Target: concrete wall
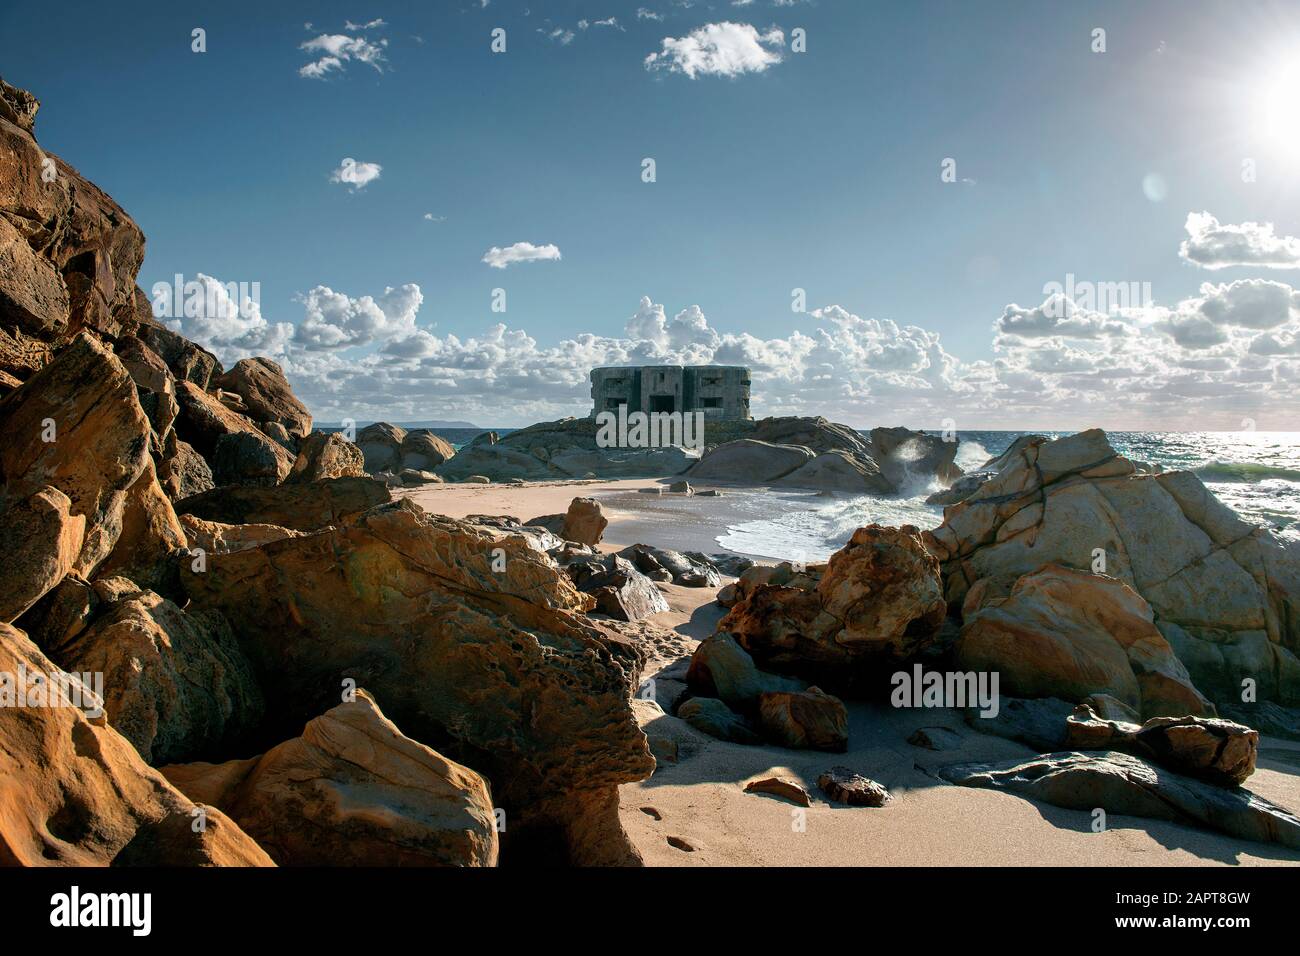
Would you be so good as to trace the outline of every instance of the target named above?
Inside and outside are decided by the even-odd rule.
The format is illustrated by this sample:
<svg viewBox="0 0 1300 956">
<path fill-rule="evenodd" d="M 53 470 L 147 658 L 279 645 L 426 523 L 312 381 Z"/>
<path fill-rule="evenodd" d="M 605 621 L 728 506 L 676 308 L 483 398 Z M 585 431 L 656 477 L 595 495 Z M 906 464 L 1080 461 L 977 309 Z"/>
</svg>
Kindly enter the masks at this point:
<svg viewBox="0 0 1300 956">
<path fill-rule="evenodd" d="M 616 411 L 620 405 L 627 405 L 629 411 L 652 412 L 656 411 L 703 412 L 707 420 L 750 420 L 750 371 L 744 366 L 635 366 L 596 368 L 591 373 L 592 416 L 602 411 Z"/>
</svg>

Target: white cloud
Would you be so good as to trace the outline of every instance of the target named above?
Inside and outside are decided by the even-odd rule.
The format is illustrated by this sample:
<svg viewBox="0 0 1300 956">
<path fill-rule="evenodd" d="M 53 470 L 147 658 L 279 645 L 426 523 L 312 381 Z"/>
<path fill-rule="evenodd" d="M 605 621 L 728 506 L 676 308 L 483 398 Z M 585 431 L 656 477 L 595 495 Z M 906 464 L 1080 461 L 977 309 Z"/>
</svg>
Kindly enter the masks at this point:
<svg viewBox="0 0 1300 956">
<path fill-rule="evenodd" d="M 382 171 L 382 166 L 376 163 L 358 161 L 348 157 L 342 160 L 339 167 L 331 172 L 330 182 L 349 184 L 354 191 L 363 188 L 369 183 L 379 178 Z"/>
<path fill-rule="evenodd" d="M 639 7 L 636 12 L 636 16 L 638 20 L 662 21 L 664 17 L 663 15 L 644 7 Z"/>
<path fill-rule="evenodd" d="M 239 288 L 235 283 L 229 287 L 212 277 L 199 272 L 194 280 L 198 288 L 184 290 L 184 301 L 195 304 L 183 310 L 188 313 L 164 321 L 168 327 L 212 350 L 224 363 L 255 354 L 277 355 L 285 350 L 294 333 L 293 323 L 270 323 L 261 316 L 260 304 L 251 297 L 243 297 L 239 302 L 230 295 L 230 288 Z"/>
<path fill-rule="evenodd" d="M 333 72 L 344 72 L 346 63 L 354 61 L 368 65 L 382 73 L 386 62 L 384 54 L 388 42 L 385 38 L 372 42 L 364 36 L 349 36 L 345 34 L 323 34 L 301 44 L 300 48 L 316 58 L 299 69 L 299 75 L 305 78 L 323 79 Z"/>
<path fill-rule="evenodd" d="M 661 52 L 647 55 L 644 62 L 647 70 L 665 70 L 681 73 L 692 79 L 698 76 L 736 76 L 746 73 L 761 72 L 780 62 L 784 33 L 775 26 L 761 34 L 753 25 L 723 22 L 707 24 L 680 38 L 667 37 L 663 39 Z"/>
<path fill-rule="evenodd" d="M 357 32 L 363 30 L 376 29 L 384 27 L 388 24 L 382 19 L 375 19 L 363 24 L 356 24 L 350 21 L 345 21 L 345 29 L 351 32 Z"/>
<path fill-rule="evenodd" d="M 1236 266 L 1252 266 L 1279 269 L 1300 268 L 1300 238 L 1276 235 L 1273 223 L 1244 222 L 1237 224 L 1222 224 L 1208 212 L 1188 213 L 1185 228 L 1189 237 L 1181 243 L 1179 253 L 1181 258 L 1200 267 L 1213 270 Z"/>
<path fill-rule="evenodd" d="M 418 285 L 409 283 L 396 288 L 388 287 L 377 301 L 369 296 L 354 298 L 324 286 L 317 286 L 301 297 L 305 312 L 293 338 L 293 344 L 309 350 L 334 350 L 363 346 L 416 332 L 415 317 L 423 301 L 423 295 Z"/>
<path fill-rule="evenodd" d="M 494 268 L 503 269 L 512 264 L 520 262 L 561 260 L 560 248 L 553 244 L 538 245 L 528 242 L 519 242 L 503 248 L 494 246 L 485 253 L 481 261 Z"/>
</svg>

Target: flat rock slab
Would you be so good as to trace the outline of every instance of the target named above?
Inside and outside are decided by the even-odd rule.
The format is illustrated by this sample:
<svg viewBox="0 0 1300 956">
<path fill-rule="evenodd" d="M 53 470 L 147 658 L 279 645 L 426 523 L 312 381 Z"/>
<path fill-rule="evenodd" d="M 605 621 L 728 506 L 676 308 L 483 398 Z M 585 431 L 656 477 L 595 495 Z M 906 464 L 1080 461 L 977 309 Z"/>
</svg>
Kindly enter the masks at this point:
<svg viewBox="0 0 1300 956">
<path fill-rule="evenodd" d="M 1165 820 L 1222 832 L 1235 837 L 1300 849 L 1300 821 L 1294 813 L 1271 803 L 1242 788 L 1227 789 L 1162 769 L 1131 755 L 1112 751 L 1051 753 L 1025 760 L 952 766 L 938 771 L 942 778 L 958 785 L 1005 791 L 1067 809 L 1092 811 L 1098 808 L 1114 813 Z"/>
</svg>

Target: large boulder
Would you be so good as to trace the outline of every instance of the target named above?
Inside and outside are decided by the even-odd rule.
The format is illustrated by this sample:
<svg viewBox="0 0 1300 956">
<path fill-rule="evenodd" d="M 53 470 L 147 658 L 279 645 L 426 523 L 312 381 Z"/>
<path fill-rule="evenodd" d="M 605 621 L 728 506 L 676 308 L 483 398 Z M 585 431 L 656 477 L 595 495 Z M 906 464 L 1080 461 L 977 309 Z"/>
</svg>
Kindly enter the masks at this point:
<svg viewBox="0 0 1300 956">
<path fill-rule="evenodd" d="M 81 633 L 49 653 L 64 670 L 104 674 L 104 706 L 110 724 L 137 748 L 147 763 L 158 764 L 209 756 L 259 724 L 263 711 L 263 696 L 225 620 L 215 611 L 188 612 L 149 591 L 110 604 Z"/>
<path fill-rule="evenodd" d="M 365 472 L 373 475 L 382 472 L 398 472 L 402 469 L 401 458 L 402 443 L 407 434 L 404 428 L 384 422 L 378 422 L 367 426 L 357 433 L 356 444 L 363 456 Z"/>
<path fill-rule="evenodd" d="M 692 655 L 686 678 L 691 689 L 702 696 L 719 698 L 729 706 L 742 710 L 754 708 L 763 694 L 777 691 L 798 692 L 805 688 L 798 680 L 762 672 L 750 656 L 727 632 L 717 632 L 699 643 Z"/>
<path fill-rule="evenodd" d="M 455 450 L 451 444 L 430 430 L 421 428 L 406 432 L 400 444 L 401 467 L 424 471 L 432 471 L 455 455 Z"/>
<path fill-rule="evenodd" d="M 158 325 L 149 325 L 140 327 L 138 334 L 142 342 L 165 362 L 176 380 L 191 382 L 201 391 L 206 391 L 210 385 L 224 373 L 222 367 L 216 356 L 168 328 Z"/>
<path fill-rule="evenodd" d="M 497 535 L 469 523 L 427 514 L 408 499 L 380 506 L 322 532 L 210 558 L 205 573 L 187 573 L 185 583 L 196 606 L 222 610 L 259 674 L 276 679 L 279 692 L 268 701 L 268 722 L 279 727 L 317 713 L 347 681 L 369 689 L 404 731 L 486 775 L 495 798 L 511 817 L 510 831 L 542 826 L 558 833 L 577 857 L 596 851 L 577 837 L 593 820 L 575 817 L 599 806 L 601 815 L 617 814 L 607 799 L 618 784 L 647 777 L 654 763 L 630 706 L 645 652 L 613 630 L 575 614 L 592 606 L 546 556 L 519 535 Z M 630 845 L 619 844 L 618 855 L 633 854 Z M 613 822 L 611 840 L 622 833 Z"/>
<path fill-rule="evenodd" d="M 821 489 L 860 495 L 869 494 L 877 495 L 892 493 L 896 488 L 882 473 L 877 464 L 871 459 L 840 450 L 831 450 L 820 454 L 797 469 L 772 482 L 777 487 L 796 487 Z"/>
<path fill-rule="evenodd" d="M 47 486 L 25 499 L 4 501 L 6 496 L 0 495 L 0 499 L 5 505 L 0 513 L 0 551 L 5 557 L 5 572 L 0 578 L 0 621 L 12 622 L 58 584 L 72 569 L 80 553 L 85 533 L 85 516 L 70 514 L 71 502 L 61 491 Z"/>
<path fill-rule="evenodd" d="M 312 432 L 301 444 L 299 452 L 286 482 L 296 484 L 340 477 L 364 477 L 366 473 L 363 456 L 358 447 L 338 433 Z"/>
<path fill-rule="evenodd" d="M 758 584 L 750 587 L 717 627 L 730 633 L 758 662 L 807 673 L 815 680 L 845 664 L 884 662 L 907 659 L 932 643 L 945 616 L 938 564 L 922 543 L 919 531 L 910 525 L 894 528 L 873 525 L 858 529 L 846 545 L 832 556 L 824 572 L 810 590 L 788 584 Z"/>
<path fill-rule="evenodd" d="M 764 734 L 781 746 L 797 749 L 813 749 L 845 753 L 848 748 L 848 726 L 847 709 L 841 700 L 813 686 L 804 691 L 774 691 L 761 694 L 758 701 L 759 720 Z"/>
<path fill-rule="evenodd" d="M 218 807 L 239 824 L 280 866 L 495 866 L 499 847 L 489 787 L 479 775 L 402 734 L 365 690 L 358 690 L 353 700 L 338 705 L 307 723 L 300 736 L 280 744 L 259 757 L 222 764 L 184 764 L 161 768 L 168 780 L 190 798 Z"/>
<path fill-rule="evenodd" d="M 206 460 L 189 444 L 176 438 L 173 433 L 166 456 L 157 469 L 157 477 L 164 492 L 173 502 L 214 489 L 215 485 L 211 469 Z"/>
<path fill-rule="evenodd" d="M 189 514 L 201 519 L 229 524 L 268 524 L 300 531 L 311 531 L 340 523 L 346 518 L 389 500 L 391 496 L 384 482 L 368 478 L 347 477 L 278 487 L 228 487 L 215 489 L 177 502 L 176 509 L 179 514 Z"/>
<path fill-rule="evenodd" d="M 564 517 L 560 533 L 564 539 L 582 544 L 593 546 L 599 543 L 608 524 L 608 519 L 604 516 L 600 503 L 595 498 L 575 497 L 571 502 Z"/>
<path fill-rule="evenodd" d="M 170 509 L 155 480 L 150 455 L 150 425 L 137 400 L 135 385 L 120 361 L 94 337 L 82 332 L 45 367 L 9 396 L 0 412 L 5 441 L 0 446 L 0 475 L 8 499 L 25 499 L 50 485 L 69 498 L 71 515 L 85 516 L 85 534 L 73 569 L 90 578 L 118 544 L 132 499 L 143 502 L 161 526 L 174 531 L 175 516 L 157 513 Z M 160 557 L 172 548 L 173 540 L 150 541 L 147 527 L 131 545 L 133 551 L 152 550 Z"/>
<path fill-rule="evenodd" d="M 996 596 L 986 580 L 968 593 L 961 635 L 954 648 L 955 661 L 961 670 L 1000 673 L 1000 691 L 1015 697 L 1056 697 L 1077 702 L 1092 694 L 1108 694 L 1145 716 L 1213 715 L 1214 707 L 1198 692 L 1187 672 L 1153 622 L 1151 607 L 1132 589 L 1115 578 L 1053 565 L 1018 578 L 1007 597 Z"/>
<path fill-rule="evenodd" d="M 132 745 L 105 722 L 75 706 L 35 706 L 29 697 L 27 706 L 6 704 L 0 730 L 0 865 L 63 866 L 149 865 L 158 866 L 193 865 L 270 866 L 273 862 L 237 825 L 216 808 L 197 806 L 145 763 Z M 18 629 L 0 623 L 0 673 L 51 676 L 59 671 Z M 91 700 L 80 690 L 61 696 L 66 703 Z"/>
<path fill-rule="evenodd" d="M 211 463 L 215 483 L 219 486 L 242 483 L 274 485 L 286 478 L 293 466 L 294 458 L 282 445 L 267 435 L 250 419 L 226 406 L 220 399 L 191 382 L 182 380 L 177 382 L 177 397 L 180 408 L 177 424 L 178 436 L 192 446 Z"/>
<path fill-rule="evenodd" d="M 569 575 L 580 590 L 594 597 L 596 610 L 622 621 L 638 621 L 657 613 L 668 611 L 670 606 L 652 581 L 638 570 L 632 563 L 617 555 L 608 555 L 602 558 L 571 562 L 566 569 Z"/>
<path fill-rule="evenodd" d="M 249 416 L 256 422 L 273 422 L 282 425 L 293 438 L 304 438 L 311 432 L 312 416 L 304 404 L 295 397 L 279 365 L 269 359 L 259 357 L 240 360 L 216 380 L 215 386 L 239 395 L 247 408 Z"/>
<path fill-rule="evenodd" d="M 979 579 L 992 578 L 997 588 L 1050 564 L 1077 569 L 1098 568 L 1132 588 L 1150 605 L 1154 620 L 1199 689 L 1217 703 L 1241 704 L 1244 681 L 1249 680 L 1260 699 L 1300 705 L 1300 546 L 1242 519 L 1215 498 L 1195 475 L 1187 472 L 1147 473 L 1116 453 L 1103 431 L 1092 430 L 1054 441 L 1030 440 L 1003 455 L 1000 471 L 967 499 L 946 509 L 944 522 L 926 540 L 942 562 L 947 600 L 959 605 Z"/>
<path fill-rule="evenodd" d="M 688 472 L 691 480 L 726 481 L 744 484 L 772 483 L 798 470 L 817 457 L 811 449 L 801 446 L 778 444 L 747 438 L 724 443 L 707 452 Z"/>
<path fill-rule="evenodd" d="M 785 416 L 764 418 L 754 423 L 752 438 L 773 444 L 805 447 L 818 454 L 833 451 L 842 451 L 858 457 L 869 458 L 872 451 L 870 442 L 857 431 L 848 426 L 832 422 L 820 416 Z"/>
<path fill-rule="evenodd" d="M 164 361 L 137 337 L 131 336 L 118 340 L 113 351 L 131 376 L 137 390 L 137 399 L 149 420 L 153 431 L 153 447 L 155 458 L 159 458 L 169 439 L 179 408 L 175 395 L 174 377 Z"/>
<path fill-rule="evenodd" d="M 885 477 L 896 489 L 902 492 L 925 487 L 935 480 L 948 485 L 961 476 L 962 470 L 953 463 L 959 442 L 945 440 L 941 437 L 900 427 L 885 428 L 880 427 L 870 430 L 871 455 Z"/>
</svg>

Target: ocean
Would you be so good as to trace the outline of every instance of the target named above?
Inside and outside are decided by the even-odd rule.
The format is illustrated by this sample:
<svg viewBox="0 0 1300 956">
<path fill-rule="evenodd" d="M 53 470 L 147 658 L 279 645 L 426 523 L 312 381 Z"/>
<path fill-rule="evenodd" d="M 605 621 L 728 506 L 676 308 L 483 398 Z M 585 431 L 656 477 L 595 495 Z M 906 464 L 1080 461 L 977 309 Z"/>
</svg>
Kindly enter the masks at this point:
<svg viewBox="0 0 1300 956">
<path fill-rule="evenodd" d="M 1244 517 L 1300 542 L 1300 432 L 1207 432 L 1193 433 L 1107 432 L 1112 445 L 1124 456 L 1171 470 L 1189 470 L 1197 474 L 1217 497 Z M 919 484 L 894 497 L 856 496 L 822 500 L 794 494 L 745 495 L 731 503 L 739 510 L 753 512 L 753 519 L 736 521 L 715 540 L 727 551 L 786 560 L 797 554 L 808 561 L 823 561 L 846 542 L 856 528 L 869 523 L 936 528 L 942 522 L 942 507 L 924 503 L 936 484 Z M 973 431 L 958 433 L 959 445 L 956 463 L 966 471 L 978 470 L 988 459 L 1005 451 L 1016 438 L 1032 432 Z"/>
</svg>

